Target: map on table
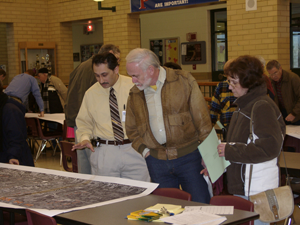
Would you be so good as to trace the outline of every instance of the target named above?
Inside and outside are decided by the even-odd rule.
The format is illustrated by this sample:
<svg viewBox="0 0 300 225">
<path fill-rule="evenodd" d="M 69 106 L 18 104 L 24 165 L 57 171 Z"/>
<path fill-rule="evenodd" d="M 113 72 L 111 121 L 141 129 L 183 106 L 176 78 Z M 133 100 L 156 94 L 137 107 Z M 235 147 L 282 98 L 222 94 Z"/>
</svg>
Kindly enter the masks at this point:
<svg viewBox="0 0 300 225">
<path fill-rule="evenodd" d="M 0 163 L 0 180 L 1 184 L 0 193 L 0 206 L 12 208 L 23 208 L 40 209 L 44 211 L 52 210 L 54 212 L 47 214 L 52 216 L 60 213 L 80 209 L 94 207 L 134 198 L 144 196 L 150 193 L 156 188 L 157 184 L 126 179 L 91 175 L 81 174 L 37 168 L 4 164 Z M 48 213 L 40 212 L 46 214 Z"/>
</svg>

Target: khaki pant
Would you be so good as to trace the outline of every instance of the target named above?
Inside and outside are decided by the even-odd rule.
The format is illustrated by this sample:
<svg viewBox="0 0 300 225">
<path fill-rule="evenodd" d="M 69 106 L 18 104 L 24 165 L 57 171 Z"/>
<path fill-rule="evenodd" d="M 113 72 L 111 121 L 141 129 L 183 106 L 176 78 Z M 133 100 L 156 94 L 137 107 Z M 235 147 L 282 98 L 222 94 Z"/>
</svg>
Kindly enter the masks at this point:
<svg viewBox="0 0 300 225">
<path fill-rule="evenodd" d="M 143 181 L 150 181 L 150 178 L 147 166 L 144 158 L 131 147 L 131 144 L 119 145 L 120 146 L 101 144 L 101 147 L 94 147 L 95 152 L 91 152 L 89 149 L 85 150 L 89 156 L 89 162 L 90 160 L 92 174 L 96 175 L 118 177 L 125 178 Z"/>
</svg>

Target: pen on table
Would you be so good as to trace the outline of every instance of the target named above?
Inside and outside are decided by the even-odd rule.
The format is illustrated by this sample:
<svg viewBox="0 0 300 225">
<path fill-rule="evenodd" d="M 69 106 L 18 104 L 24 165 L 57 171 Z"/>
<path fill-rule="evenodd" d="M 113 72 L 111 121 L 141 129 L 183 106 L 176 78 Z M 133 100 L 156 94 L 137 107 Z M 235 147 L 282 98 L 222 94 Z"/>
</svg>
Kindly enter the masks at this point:
<svg viewBox="0 0 300 225">
<path fill-rule="evenodd" d="M 125 109 L 125 103 L 124 105 L 124 111 Z"/>
</svg>

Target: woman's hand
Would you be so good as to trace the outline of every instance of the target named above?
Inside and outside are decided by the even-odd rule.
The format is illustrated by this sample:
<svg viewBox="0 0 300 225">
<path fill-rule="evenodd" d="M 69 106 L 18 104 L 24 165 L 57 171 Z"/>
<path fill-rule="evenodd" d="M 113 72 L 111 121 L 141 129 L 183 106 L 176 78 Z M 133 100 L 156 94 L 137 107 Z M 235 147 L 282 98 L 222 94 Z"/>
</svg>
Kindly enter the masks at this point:
<svg viewBox="0 0 300 225">
<path fill-rule="evenodd" d="M 222 143 L 217 146 L 219 157 L 225 157 L 225 149 L 226 143 Z"/>
</svg>

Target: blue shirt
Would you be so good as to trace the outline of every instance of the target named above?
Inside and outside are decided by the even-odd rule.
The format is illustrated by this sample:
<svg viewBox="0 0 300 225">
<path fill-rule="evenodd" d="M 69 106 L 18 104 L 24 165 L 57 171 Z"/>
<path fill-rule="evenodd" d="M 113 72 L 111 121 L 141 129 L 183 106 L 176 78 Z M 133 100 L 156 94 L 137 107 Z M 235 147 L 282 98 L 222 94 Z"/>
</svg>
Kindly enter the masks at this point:
<svg viewBox="0 0 300 225">
<path fill-rule="evenodd" d="M 44 111 L 44 105 L 43 101 L 38 84 L 35 78 L 28 74 L 24 73 L 16 76 L 13 79 L 5 90 L 4 92 L 9 96 L 12 96 L 17 97 L 21 99 L 23 103 L 25 103 L 30 92 L 33 94 L 39 107 L 40 111 Z"/>
</svg>

